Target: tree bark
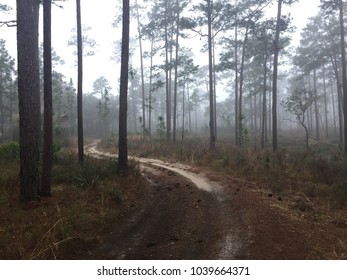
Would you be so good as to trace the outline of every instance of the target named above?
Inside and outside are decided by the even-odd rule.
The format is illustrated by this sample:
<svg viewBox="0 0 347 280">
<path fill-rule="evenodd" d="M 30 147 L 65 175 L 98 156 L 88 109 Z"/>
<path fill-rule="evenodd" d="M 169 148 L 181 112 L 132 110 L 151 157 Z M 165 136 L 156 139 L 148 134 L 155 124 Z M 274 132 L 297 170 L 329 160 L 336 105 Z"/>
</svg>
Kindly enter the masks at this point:
<svg viewBox="0 0 347 280">
<path fill-rule="evenodd" d="M 277 151 L 278 147 L 277 126 L 277 87 L 278 65 L 278 59 L 280 47 L 279 44 L 281 21 L 282 0 L 278 0 L 277 21 L 276 26 L 274 53 L 273 75 L 272 102 L 272 141 L 272 145 L 273 151 Z"/>
<path fill-rule="evenodd" d="M 178 81 L 178 62 L 179 58 L 178 56 L 179 46 L 178 41 L 179 43 L 179 23 L 180 19 L 179 6 L 179 2 L 180 1 L 176 0 L 177 17 L 176 18 L 176 39 L 175 58 L 175 67 L 174 92 L 174 98 L 173 117 L 173 143 L 177 142 L 176 141 L 176 135 L 177 117 L 177 101 Z"/>
<path fill-rule="evenodd" d="M 245 36 L 243 44 L 242 55 L 241 59 L 240 72 L 239 94 L 239 111 L 238 109 L 239 117 L 239 125 L 238 123 L 239 131 L 238 133 L 239 137 L 238 143 L 241 147 L 243 143 L 242 139 L 243 131 L 243 122 L 242 124 L 243 118 L 242 114 L 243 98 L 243 86 L 244 74 L 243 76 L 244 70 L 245 57 L 246 51 L 246 47 L 248 40 L 249 23 L 248 22 L 246 29 Z"/>
<path fill-rule="evenodd" d="M 149 93 L 149 100 L 148 119 L 148 129 L 149 137 L 151 137 L 152 131 L 152 82 L 153 64 L 153 58 L 154 42 L 154 38 L 151 39 L 151 43 L 150 62 L 150 68 Z"/>
<path fill-rule="evenodd" d="M 168 11 L 167 2 L 165 2 L 165 54 L 165 69 L 166 89 L 166 135 L 167 141 L 171 141 L 171 94 L 170 90 L 169 71 L 169 49 L 168 28 Z"/>
<path fill-rule="evenodd" d="M 43 4 L 44 26 L 44 118 L 43 141 L 42 171 L 42 177 L 41 196 L 51 196 L 51 175 L 53 155 L 53 139 L 52 108 L 52 63 L 51 40 L 51 0 L 44 0 Z"/>
<path fill-rule="evenodd" d="M 3 96 L 4 92 L 3 91 L 3 75 L 1 67 L 0 70 L 0 113 L 1 117 L 0 126 L 1 124 L 0 131 L 1 135 L 0 136 L 0 143 L 2 143 L 4 139 L 4 113 Z"/>
<path fill-rule="evenodd" d="M 261 148 L 264 148 L 265 146 L 267 131 L 266 132 L 267 116 L 267 100 L 266 96 L 267 90 L 267 61 L 268 57 L 266 54 L 264 58 L 263 73 L 263 89 L 262 108 L 262 116 L 261 121 L 262 119 L 261 128 L 261 132 L 262 130 L 261 137 Z"/>
<path fill-rule="evenodd" d="M 19 109 L 20 137 L 20 195 L 21 201 L 33 201 L 38 200 L 40 179 L 39 178 L 39 161 L 40 153 L 39 149 L 40 143 L 40 97 L 39 74 L 38 28 L 39 8 L 39 0 L 17 0 L 17 37 L 18 71 L 18 87 Z"/>
<path fill-rule="evenodd" d="M 239 100 L 239 96 L 238 89 L 239 91 L 238 84 L 238 44 L 237 39 L 238 41 L 238 35 L 237 22 L 236 20 L 235 33 L 235 43 L 234 50 L 235 70 L 235 145 L 238 146 L 239 144 Z"/>
<path fill-rule="evenodd" d="M 342 63 L 341 61 L 342 73 L 342 78 L 343 98 L 343 102 L 344 122 L 344 140 L 343 138 L 344 144 L 344 153 L 346 157 L 347 155 L 347 73 L 345 43 L 345 33 L 343 9 L 343 1 L 339 0 L 339 19 L 340 25 L 341 53 L 341 57 Z"/>
<path fill-rule="evenodd" d="M 80 163 L 84 163 L 84 147 L 83 124 L 83 69 L 83 55 L 82 36 L 81 13 L 81 9 L 80 0 L 76 0 L 77 23 L 77 52 L 78 74 L 77 97 L 77 106 L 78 128 L 78 158 Z"/>
<path fill-rule="evenodd" d="M 314 87 L 314 93 L 316 97 L 314 101 L 315 114 L 315 118 L 316 134 L 316 140 L 319 141 L 320 139 L 320 132 L 319 119 L 319 115 L 317 97 L 317 80 L 316 69 L 314 69 L 314 75 L 313 79 Z"/>
<path fill-rule="evenodd" d="M 330 58 L 333 66 L 336 82 L 338 102 L 338 109 L 339 129 L 339 145 L 342 150 L 343 148 L 343 121 L 342 102 L 342 87 L 341 82 L 339 76 L 337 59 L 337 55 L 334 51 Z"/>
<path fill-rule="evenodd" d="M 214 110 L 214 117 L 213 115 L 214 121 L 214 133 L 215 141 L 217 141 L 217 94 L 216 90 L 217 82 L 216 72 L 215 53 L 215 43 L 214 36 L 213 34 L 212 43 L 213 61 L 213 92 Z"/>
<path fill-rule="evenodd" d="M 144 72 L 143 58 L 142 43 L 142 37 L 139 12 L 137 1 L 136 2 L 137 20 L 138 26 L 139 44 L 140 58 L 141 78 L 141 85 L 142 105 L 142 127 L 143 136 L 144 140 L 146 136 L 146 121 L 145 102 L 145 91 Z"/>
<path fill-rule="evenodd" d="M 335 100 L 334 95 L 335 95 L 334 91 L 334 87 L 332 78 L 330 78 L 331 94 L 332 106 L 333 118 L 334 130 L 334 134 L 337 135 L 336 114 L 335 104 Z"/>
<path fill-rule="evenodd" d="M 215 148 L 215 130 L 214 125 L 215 127 L 214 114 L 214 97 L 213 76 L 213 69 L 212 38 L 212 9 L 211 0 L 207 0 L 207 5 L 208 27 L 208 44 L 209 66 L 209 99 L 210 121 L 209 123 L 210 127 L 210 148 L 213 149 Z"/>
<path fill-rule="evenodd" d="M 128 158 L 127 135 L 127 100 L 128 84 L 129 44 L 130 11 L 129 4 L 129 0 L 123 0 L 123 15 L 122 38 L 121 68 L 120 87 L 120 96 L 119 119 L 119 155 L 118 168 L 120 173 L 126 174 L 128 170 Z"/>
<path fill-rule="evenodd" d="M 325 125 L 325 133 L 326 138 L 329 138 L 329 133 L 328 116 L 328 104 L 327 87 L 326 80 L 325 65 L 323 65 L 323 81 L 324 99 L 324 107 Z"/>
</svg>

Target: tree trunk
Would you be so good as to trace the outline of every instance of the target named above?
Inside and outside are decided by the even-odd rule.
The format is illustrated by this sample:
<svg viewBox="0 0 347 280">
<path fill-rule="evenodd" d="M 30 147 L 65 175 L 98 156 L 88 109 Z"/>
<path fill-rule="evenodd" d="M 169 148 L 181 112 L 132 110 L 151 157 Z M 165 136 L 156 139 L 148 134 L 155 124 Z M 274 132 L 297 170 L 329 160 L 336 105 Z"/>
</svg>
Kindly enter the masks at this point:
<svg viewBox="0 0 347 280">
<path fill-rule="evenodd" d="M 181 138 L 182 144 L 184 139 L 185 123 L 185 89 L 186 83 L 183 83 L 182 94 L 182 131 Z"/>
<path fill-rule="evenodd" d="M 192 133 L 191 116 L 191 105 L 190 94 L 189 87 L 189 83 L 188 81 L 187 88 L 187 96 L 188 112 L 188 117 L 189 131 L 190 136 Z"/>
<path fill-rule="evenodd" d="M 277 151 L 278 147 L 277 128 L 277 90 L 278 68 L 278 59 L 280 47 L 279 44 L 281 23 L 281 19 L 282 1 L 284 0 L 278 0 L 277 22 L 276 24 L 275 43 L 274 54 L 273 75 L 273 82 L 272 95 L 273 93 L 272 102 L 272 137 L 273 137 L 272 141 L 272 145 L 273 151 Z"/>
<path fill-rule="evenodd" d="M 238 83 L 238 41 L 237 43 L 238 38 L 237 19 L 236 17 L 235 36 L 234 56 L 235 64 L 235 145 L 238 146 L 239 144 L 239 104 Z"/>
<path fill-rule="evenodd" d="M 171 137 L 171 97 L 169 79 L 169 50 L 168 29 L 168 18 L 167 14 L 168 12 L 167 1 L 165 4 L 165 69 L 166 89 L 166 133 L 167 141 L 170 141 Z"/>
<path fill-rule="evenodd" d="M 214 116 L 214 96 L 213 77 L 213 73 L 212 42 L 212 11 L 211 0 L 207 0 L 207 5 L 208 27 L 208 44 L 209 66 L 209 99 L 210 121 L 209 123 L 210 127 L 210 148 L 213 149 L 215 148 L 215 130 L 214 125 L 215 127 Z"/>
<path fill-rule="evenodd" d="M 334 96 L 335 92 L 334 94 L 334 87 L 333 83 L 332 78 L 330 78 L 331 92 L 332 108 L 333 116 L 334 130 L 334 134 L 337 135 L 337 131 L 336 118 L 335 99 Z"/>
<path fill-rule="evenodd" d="M 140 57 L 141 77 L 141 84 L 142 104 L 142 126 L 143 136 L 144 140 L 146 136 L 146 122 L 145 103 L 145 91 L 144 72 L 143 59 L 142 42 L 142 38 L 140 21 L 139 12 L 137 1 L 136 2 L 137 20 L 138 25 L 139 45 Z"/>
<path fill-rule="evenodd" d="M 304 126 L 305 132 L 305 146 L 307 150 L 309 147 L 309 133 L 308 129 L 304 123 L 302 123 L 303 128 Z"/>
<path fill-rule="evenodd" d="M 339 16 L 340 28 L 341 50 L 341 59 L 342 75 L 343 101 L 344 123 L 344 153 L 346 157 L 347 155 L 347 76 L 346 61 L 345 40 L 344 18 L 343 11 L 344 13 L 343 6 L 343 1 L 339 0 Z"/>
<path fill-rule="evenodd" d="M 82 36 L 81 13 L 81 9 L 80 0 L 76 0 L 77 25 L 77 54 L 78 74 L 77 97 L 77 107 L 78 129 L 78 158 L 80 163 L 84 163 L 84 146 L 83 125 L 83 103 L 82 99 L 83 93 L 83 55 Z"/>
<path fill-rule="evenodd" d="M 325 124 L 326 134 L 326 138 L 329 138 L 329 134 L 328 117 L 328 104 L 327 87 L 326 80 L 325 65 L 323 65 L 323 80 L 324 98 L 324 108 Z"/>
<path fill-rule="evenodd" d="M 4 112 L 3 97 L 4 93 L 3 84 L 3 76 L 1 67 L 0 70 L 0 113 L 1 117 L 0 126 L 0 142 L 1 144 L 4 140 Z"/>
<path fill-rule="evenodd" d="M 14 100 L 14 87 L 13 82 L 11 82 L 11 86 L 10 101 L 10 126 L 11 124 L 10 135 L 12 141 L 16 140 L 15 139 L 14 130 L 14 125 L 13 110 L 14 104 L 13 106 Z"/>
<path fill-rule="evenodd" d="M 217 141 L 217 97 L 216 88 L 217 84 L 215 64 L 215 45 L 214 34 L 212 40 L 213 58 L 213 90 L 214 108 L 214 128 L 215 132 L 214 133 L 215 141 Z"/>
<path fill-rule="evenodd" d="M 263 73 L 263 88 L 262 113 L 261 136 L 261 148 L 263 149 L 265 146 L 265 142 L 267 133 L 266 129 L 267 117 L 267 100 L 266 96 L 267 90 L 267 57 L 266 54 L 264 58 Z"/>
<path fill-rule="evenodd" d="M 174 92 L 174 98 L 173 117 L 173 143 L 177 142 L 176 141 L 176 135 L 177 117 L 177 101 L 178 81 L 178 64 L 179 56 L 178 58 L 179 43 L 178 45 L 179 37 L 179 23 L 180 19 L 179 8 L 179 4 L 178 0 L 176 0 L 177 17 L 176 20 L 176 39 L 175 58 L 175 69 Z"/>
<path fill-rule="evenodd" d="M 314 87 L 314 93 L 316 98 L 314 100 L 315 113 L 315 117 L 316 135 L 316 140 L 319 141 L 320 139 L 320 133 L 319 116 L 318 106 L 317 97 L 317 80 L 316 69 L 314 69 L 314 75 L 313 79 Z"/>
<path fill-rule="evenodd" d="M 268 102 L 268 134 L 266 134 L 265 142 L 267 143 L 270 141 L 267 139 L 271 138 L 272 132 L 272 116 L 271 112 L 272 108 L 272 93 L 273 92 L 269 91 Z M 268 82 L 269 84 L 269 88 L 273 87 L 272 86 L 273 78 L 271 75 L 267 75 L 269 76 Z M 272 68 L 272 64 L 270 59 L 269 64 L 269 73 L 271 73 Z"/>
<path fill-rule="evenodd" d="M 151 43 L 151 58 L 149 74 L 149 88 L 148 107 L 148 132 L 150 138 L 152 135 L 152 87 L 153 63 L 153 56 L 154 42 L 154 38 L 152 38 Z"/>
<path fill-rule="evenodd" d="M 330 57 L 332 65 L 333 65 L 334 73 L 336 81 L 337 92 L 338 100 L 338 109 L 339 129 L 339 145 L 343 150 L 343 121 L 342 102 L 342 98 L 343 100 L 342 93 L 342 87 L 339 75 L 338 70 L 337 56 L 335 52 L 334 52 L 332 56 Z"/>
<path fill-rule="evenodd" d="M 239 125 L 238 123 L 239 131 L 238 133 L 239 137 L 239 142 L 238 140 L 239 146 L 242 146 L 243 142 L 242 140 L 243 130 L 243 118 L 242 114 L 243 98 L 243 83 L 244 75 L 243 77 L 245 58 L 246 51 L 246 47 L 248 40 L 248 36 L 249 24 L 248 22 L 246 29 L 245 37 L 244 40 L 243 45 L 241 62 L 240 69 L 240 75 L 239 94 Z"/>
<path fill-rule="evenodd" d="M 51 193 L 51 175 L 53 155 L 53 143 L 52 104 L 52 64 L 51 41 L 51 0 L 44 0 L 43 4 L 44 22 L 44 118 L 43 141 L 42 171 L 42 177 L 41 196 L 49 196 Z"/>
<path fill-rule="evenodd" d="M 152 38 L 151 43 L 150 61 L 150 65 L 149 90 L 149 107 L 148 112 L 148 129 L 149 137 L 151 137 L 152 131 L 152 82 L 153 64 L 153 56 L 154 42 L 154 38 Z"/>
<path fill-rule="evenodd" d="M 339 123 L 339 142 L 341 150 L 345 149 L 344 148 L 344 121 L 343 102 L 343 94 L 341 86 L 341 83 L 339 83 L 338 94 L 338 105 Z"/>
<path fill-rule="evenodd" d="M 121 173 L 126 174 L 128 170 L 128 163 L 127 130 L 127 98 L 128 84 L 129 44 L 130 11 L 129 4 L 129 0 L 123 0 L 123 15 L 122 38 L 121 68 L 120 89 L 119 123 L 119 155 L 118 168 Z"/>
<path fill-rule="evenodd" d="M 38 30 L 39 4 L 39 0 L 17 0 L 17 34 L 18 68 L 18 87 L 19 109 L 20 137 L 20 197 L 22 201 L 33 201 L 38 199 L 39 187 L 40 182 L 39 177 L 39 161 L 40 153 L 39 149 L 40 143 L 40 97 L 39 74 Z"/>
</svg>

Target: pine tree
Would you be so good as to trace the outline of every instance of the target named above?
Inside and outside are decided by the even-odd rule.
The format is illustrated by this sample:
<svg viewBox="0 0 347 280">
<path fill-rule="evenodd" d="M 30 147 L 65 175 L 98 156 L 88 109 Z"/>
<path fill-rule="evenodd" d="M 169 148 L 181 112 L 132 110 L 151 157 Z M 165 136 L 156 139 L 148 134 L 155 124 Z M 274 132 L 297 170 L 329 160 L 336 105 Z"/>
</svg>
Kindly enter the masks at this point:
<svg viewBox="0 0 347 280">
<path fill-rule="evenodd" d="M 17 0 L 17 38 L 18 60 L 18 85 L 19 107 L 20 135 L 20 197 L 22 201 L 33 201 L 38 199 L 40 179 L 39 178 L 39 161 L 40 153 L 39 149 L 40 137 L 40 108 L 39 65 L 38 27 L 39 17 L 39 0 Z"/>
</svg>

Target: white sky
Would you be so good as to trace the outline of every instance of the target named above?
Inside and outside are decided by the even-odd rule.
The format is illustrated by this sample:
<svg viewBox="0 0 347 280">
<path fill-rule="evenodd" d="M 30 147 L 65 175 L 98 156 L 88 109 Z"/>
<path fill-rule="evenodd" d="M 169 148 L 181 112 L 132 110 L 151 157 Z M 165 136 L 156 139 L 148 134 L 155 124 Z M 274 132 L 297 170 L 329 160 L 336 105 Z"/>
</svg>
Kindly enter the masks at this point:
<svg viewBox="0 0 347 280">
<path fill-rule="evenodd" d="M 109 81 L 114 93 L 118 91 L 118 75 L 120 66 L 109 58 L 113 55 L 114 41 L 119 40 L 121 36 L 120 30 L 112 29 L 112 23 L 117 12 L 116 5 L 121 1 L 113 0 L 102 0 L 98 1 L 86 0 L 81 0 L 82 12 L 82 22 L 87 25 L 92 27 L 88 34 L 92 38 L 96 40 L 97 44 L 94 57 L 85 58 L 84 63 L 84 92 L 90 92 L 95 79 L 101 76 L 105 76 Z M 69 0 L 62 4 L 65 8 L 61 9 L 53 6 L 52 17 L 52 46 L 59 56 L 65 61 L 65 65 L 56 69 L 65 75 L 68 81 L 71 77 L 76 82 L 77 71 L 74 66 L 75 62 L 75 58 L 73 55 L 74 47 L 68 47 L 67 42 L 71 34 L 71 30 L 76 23 L 75 0 Z M 289 8 L 284 5 L 283 10 L 284 13 L 290 12 L 293 18 L 293 23 L 297 28 L 297 35 L 294 36 L 294 42 L 298 42 L 300 38 L 299 34 L 301 30 L 306 24 L 308 18 L 317 15 L 319 0 L 298 0 L 300 1 Z M 16 28 L 1 27 L 0 32 L 0 38 L 6 39 L 6 46 L 12 57 L 16 57 Z M 15 12 L 16 0 L 0 0 L 1 3 L 11 6 L 13 10 L 9 15 L 1 14 L 1 20 L 8 20 L 15 19 Z M 268 16 L 275 17 L 277 12 L 277 0 L 274 4 Z M 202 64 L 201 60 L 197 63 Z M 137 24 L 133 21 L 133 25 Z"/>
</svg>

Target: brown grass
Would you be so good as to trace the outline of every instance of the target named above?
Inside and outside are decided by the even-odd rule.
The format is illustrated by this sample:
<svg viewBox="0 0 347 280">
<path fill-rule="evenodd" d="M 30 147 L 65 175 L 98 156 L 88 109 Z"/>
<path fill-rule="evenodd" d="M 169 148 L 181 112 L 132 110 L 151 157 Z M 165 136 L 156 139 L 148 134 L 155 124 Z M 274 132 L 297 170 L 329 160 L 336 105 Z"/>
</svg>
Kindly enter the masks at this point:
<svg viewBox="0 0 347 280">
<path fill-rule="evenodd" d="M 39 202 L 33 202 L 25 204 L 19 202 L 19 195 L 18 162 L 14 161 L 0 162 L 0 259 L 42 259 L 81 258 L 81 251 L 96 244 L 110 232 L 110 227 L 114 227 L 117 218 L 128 205 L 127 198 L 139 192 L 142 182 L 136 165 L 132 164 L 129 177 L 123 178 L 116 174 L 116 162 L 106 160 L 88 159 L 84 167 L 79 166 L 74 155 L 67 155 L 59 159 L 53 170 L 53 178 L 52 197 L 44 198 Z"/>
<path fill-rule="evenodd" d="M 255 182 L 263 188 L 279 195 L 293 194 L 302 192 L 311 200 L 325 213 L 333 211 L 338 212 L 347 212 L 347 160 L 334 144 L 329 144 L 328 142 L 316 143 L 308 150 L 289 145 L 275 153 L 268 149 L 262 150 L 248 147 L 238 148 L 229 140 L 219 140 L 214 151 L 209 149 L 208 139 L 200 139 L 189 138 L 183 143 L 179 142 L 175 144 L 154 140 L 146 142 L 132 139 L 129 152 L 133 155 L 163 159 L 169 161 L 179 161 L 198 166 L 211 169 Z M 343 215 L 342 221 L 347 224 L 347 216 Z"/>
</svg>

